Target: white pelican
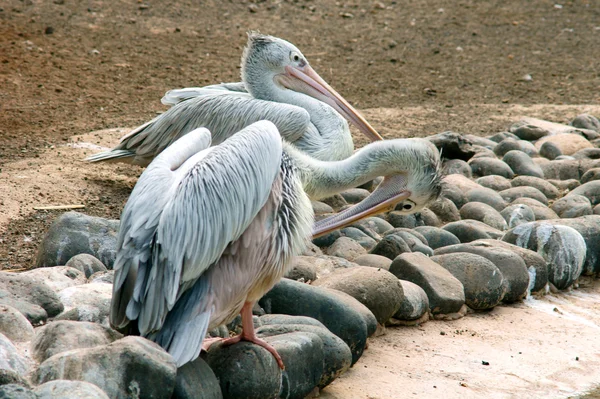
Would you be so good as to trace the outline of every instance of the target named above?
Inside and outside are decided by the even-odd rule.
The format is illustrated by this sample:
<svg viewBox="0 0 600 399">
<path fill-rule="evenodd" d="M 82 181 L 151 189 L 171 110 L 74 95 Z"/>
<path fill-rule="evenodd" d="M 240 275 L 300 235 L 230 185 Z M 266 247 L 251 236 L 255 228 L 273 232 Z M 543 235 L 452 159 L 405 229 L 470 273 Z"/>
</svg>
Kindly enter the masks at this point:
<svg viewBox="0 0 600 399">
<path fill-rule="evenodd" d="M 283 362 L 273 347 L 255 336 L 252 321 L 252 307 L 288 270 L 291 258 L 304 250 L 312 236 L 326 233 L 361 218 L 390 209 L 402 200 L 404 213 L 413 213 L 437 198 L 441 190 L 439 153 L 433 145 L 423 139 L 398 139 L 371 143 L 346 160 L 330 162 L 316 160 L 282 140 L 276 126 L 268 121 L 260 121 L 247 127 L 219 145 L 210 148 L 210 132 L 203 128 L 197 129 L 178 140 L 159 155 L 142 174 L 122 212 L 110 318 L 111 325 L 122 331 L 137 332 L 161 345 L 172 355 L 180 366 L 196 358 L 200 353 L 207 330 L 229 322 L 241 311 L 243 334 L 225 341 L 229 344 L 244 339 L 265 347 L 274 355 L 282 368 Z M 381 175 L 386 176 L 377 189 L 365 200 L 340 214 L 313 224 L 313 213 L 309 197 L 326 196 L 361 184 Z"/>
<path fill-rule="evenodd" d="M 354 149 L 349 127 L 345 118 L 353 123 L 373 141 L 383 139 L 356 110 L 314 71 L 302 53 L 292 44 L 282 39 L 250 32 L 248 42 L 242 56 L 241 71 L 242 82 L 168 91 L 161 101 L 172 108 L 126 135 L 114 149 L 90 156 L 86 160 L 92 162 L 106 161 L 123 162 L 147 166 L 154 157 L 182 136 L 199 127 L 206 127 L 213 133 L 212 144 L 217 145 L 243 128 L 259 120 L 269 120 L 275 124 L 283 138 L 315 158 L 323 160 L 335 160 L 344 159 L 351 155 Z"/>
</svg>

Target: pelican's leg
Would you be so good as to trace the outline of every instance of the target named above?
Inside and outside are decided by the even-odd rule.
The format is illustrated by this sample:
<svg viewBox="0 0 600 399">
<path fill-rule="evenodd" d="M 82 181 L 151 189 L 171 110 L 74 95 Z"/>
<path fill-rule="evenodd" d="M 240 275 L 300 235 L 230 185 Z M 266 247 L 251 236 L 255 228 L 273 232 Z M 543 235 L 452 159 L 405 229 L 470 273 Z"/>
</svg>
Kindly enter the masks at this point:
<svg viewBox="0 0 600 399">
<path fill-rule="evenodd" d="M 276 349 L 264 340 L 259 338 L 255 334 L 252 310 L 253 306 L 253 302 L 245 302 L 245 303 L 241 311 L 242 321 L 242 333 L 236 336 L 222 340 L 222 345 L 229 345 L 234 344 L 242 340 L 251 342 L 264 348 L 270 352 L 275 358 L 279 366 L 282 370 L 285 368 L 282 360 Z"/>
</svg>

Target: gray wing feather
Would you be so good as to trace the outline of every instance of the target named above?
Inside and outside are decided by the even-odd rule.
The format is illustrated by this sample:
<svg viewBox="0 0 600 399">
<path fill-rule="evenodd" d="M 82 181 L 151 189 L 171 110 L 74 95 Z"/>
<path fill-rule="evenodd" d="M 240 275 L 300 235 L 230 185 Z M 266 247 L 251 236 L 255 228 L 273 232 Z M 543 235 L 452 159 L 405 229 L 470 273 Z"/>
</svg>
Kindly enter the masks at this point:
<svg viewBox="0 0 600 399">
<path fill-rule="evenodd" d="M 174 89 L 167 92 L 160 101 L 165 105 L 175 105 L 180 102 L 202 95 L 210 94 L 214 89 L 223 92 L 231 91 L 236 92 L 248 93 L 243 82 L 237 82 L 233 83 L 224 83 L 202 87 L 195 87 L 179 89 Z"/>
</svg>

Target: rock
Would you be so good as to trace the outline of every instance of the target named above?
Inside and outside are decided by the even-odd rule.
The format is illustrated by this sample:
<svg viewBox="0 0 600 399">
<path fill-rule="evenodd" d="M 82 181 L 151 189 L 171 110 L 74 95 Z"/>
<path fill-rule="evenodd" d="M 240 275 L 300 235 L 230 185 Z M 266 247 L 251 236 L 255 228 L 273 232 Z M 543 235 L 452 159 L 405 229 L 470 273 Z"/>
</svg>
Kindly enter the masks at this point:
<svg viewBox="0 0 600 399">
<path fill-rule="evenodd" d="M 477 176 L 498 175 L 510 179 L 514 178 L 514 173 L 510 166 L 505 162 L 495 158 L 486 158 L 474 158 L 469 161 L 473 175 Z"/>
<path fill-rule="evenodd" d="M 580 162 L 576 160 L 555 160 L 540 165 L 546 179 L 551 179 L 564 180 L 573 179 L 580 180 Z"/>
<path fill-rule="evenodd" d="M 25 310 L 21 305 L 23 302 L 39 306 L 46 312 L 48 317 L 52 317 L 62 312 L 64 307 L 57 295 L 44 283 L 31 277 L 20 274 L 7 272 L 0 272 L 0 304 L 5 304 L 14 307 L 25 315 L 29 319 L 32 324 L 39 323 L 39 319 Z"/>
<path fill-rule="evenodd" d="M 293 266 L 285 275 L 285 277 L 294 280 L 302 280 L 303 282 L 312 281 L 317 278 L 317 272 L 313 257 L 301 256 L 297 256 L 292 259 Z"/>
<path fill-rule="evenodd" d="M 43 384 L 35 388 L 33 391 L 39 399 L 62 399 L 66 398 L 75 399 L 109 399 L 105 392 L 95 385 L 91 383 L 83 381 L 55 380 Z"/>
<path fill-rule="evenodd" d="M 452 222 L 460 220 L 460 215 L 456 204 L 447 198 L 441 198 L 434 203 L 429 206 L 429 209 L 436 214 L 442 223 Z M 466 196 L 464 201 L 466 204 Z"/>
<path fill-rule="evenodd" d="M 568 195 L 556 201 L 552 204 L 551 209 L 561 218 L 576 218 L 580 216 L 591 215 L 592 213 L 592 206 L 589 199 L 583 195 L 571 194 L 573 195 Z"/>
<path fill-rule="evenodd" d="M 472 160 L 479 158 L 487 158 L 496 159 L 496 156 L 492 150 L 486 147 L 477 145 L 473 145 L 473 148 L 476 152 L 471 159 Z"/>
<path fill-rule="evenodd" d="M 76 212 L 66 212 L 56 219 L 51 225 L 38 250 L 36 262 L 36 267 L 43 267 L 63 265 L 74 256 L 83 253 L 91 254 L 101 261 L 107 268 L 112 269 L 117 249 L 117 233 L 119 224 L 119 220 L 110 220 L 86 215 Z"/>
<path fill-rule="evenodd" d="M 518 176 L 511 181 L 512 187 L 533 187 L 537 189 L 544 194 L 547 199 L 555 199 L 559 196 L 559 192 L 557 188 L 553 185 L 544 179 L 532 176 Z"/>
<path fill-rule="evenodd" d="M 600 203 L 600 181 L 594 180 L 581 185 L 573 190 L 567 194 L 567 196 L 578 195 L 584 196 L 590 200 L 592 207 Z"/>
<path fill-rule="evenodd" d="M 115 271 L 113 270 L 109 270 L 105 271 L 97 272 L 93 274 L 88 278 L 87 283 L 94 283 L 113 284 Z"/>
<path fill-rule="evenodd" d="M 359 229 L 354 227 L 346 227 L 341 230 L 344 237 L 347 237 L 353 240 L 357 243 L 363 248 L 367 251 L 369 251 L 374 248 L 377 244 L 376 240 Z"/>
<path fill-rule="evenodd" d="M 453 234 L 441 228 L 434 227 L 428 226 L 420 226 L 415 229 L 415 231 L 423 235 L 426 239 L 430 248 L 435 249 L 441 247 L 460 243 L 459 239 Z"/>
<path fill-rule="evenodd" d="M 442 224 L 438 217 L 434 212 L 427 208 L 423 208 L 419 213 L 423 222 L 424 226 L 433 226 L 437 227 L 442 225 Z"/>
<path fill-rule="evenodd" d="M 432 211 L 434 211 L 439 218 L 440 216 L 436 209 L 436 205 L 438 208 L 440 202 L 450 202 L 454 204 L 454 208 L 461 207 L 467 202 L 466 194 L 459 187 L 448 184 L 444 184 L 441 197 L 434 204 L 430 204 L 429 207 Z"/>
<path fill-rule="evenodd" d="M 512 187 L 511 185 L 511 181 L 502 176 L 496 175 L 490 175 L 488 176 L 484 176 L 477 179 L 476 182 L 482 186 L 491 189 L 495 191 L 501 191 Z"/>
<path fill-rule="evenodd" d="M 472 174 L 471 168 L 469 164 L 463 160 L 457 159 L 450 159 L 443 162 L 443 170 L 445 175 L 458 174 L 464 175 L 464 177 L 471 178 Z"/>
<path fill-rule="evenodd" d="M 344 198 L 340 194 L 336 194 L 332 196 L 327 198 L 321 199 L 321 203 L 322 202 L 328 205 L 333 208 L 336 212 L 340 210 L 340 209 L 348 204 Z"/>
<path fill-rule="evenodd" d="M 542 255 L 548 264 L 548 279 L 557 289 L 566 289 L 572 285 L 582 272 L 587 250 L 586 244 L 582 236 L 574 229 L 567 226 L 555 225 L 548 222 L 535 222 L 519 226 L 507 233 L 503 240 L 535 251 Z"/>
<path fill-rule="evenodd" d="M 596 215 L 600 215 L 600 204 L 596 205 L 593 209 L 593 214 Z"/>
<path fill-rule="evenodd" d="M 49 358 L 39 365 L 32 378 L 35 383 L 40 384 L 50 381 L 62 379 L 86 381 L 96 385 L 104 391 L 110 398 L 125 399 L 133 397 L 164 398 L 169 398 L 174 389 L 176 374 L 176 366 L 172 357 L 155 343 L 140 337 L 129 336 L 107 345 L 63 352 Z"/>
<path fill-rule="evenodd" d="M 465 299 L 465 303 L 471 308 L 477 310 L 491 309 L 500 303 L 506 293 L 507 285 L 502 274 L 496 266 L 489 260 L 479 255 L 468 253 L 451 253 L 447 254 L 434 256 L 430 259 L 446 269 L 463 284 Z"/>
<path fill-rule="evenodd" d="M 4 334 L 0 333 L 0 370 L 6 370 L 11 371 L 23 376 L 27 374 L 29 370 L 28 364 L 26 360 L 19 353 L 17 349 L 13 344 Z"/>
<path fill-rule="evenodd" d="M 409 245 L 406 243 L 402 237 L 392 234 L 384 237 L 371 252 L 371 254 L 380 255 L 386 257 L 391 260 L 395 259 L 399 254 L 407 252 L 411 252 Z"/>
<path fill-rule="evenodd" d="M 433 314 L 445 314 L 458 312 L 465 302 L 464 291 L 462 284 L 454 276 L 441 266 L 426 256 L 420 253 L 404 253 L 394 260 L 390 268 L 390 272 L 400 279 L 409 281 L 419 286 L 427 293 L 430 309 Z"/>
<path fill-rule="evenodd" d="M 560 151 L 562 155 L 571 155 L 582 149 L 587 148 L 593 148 L 593 145 L 585 138 L 581 136 L 575 134 L 567 133 L 561 133 L 545 137 L 536 142 L 535 145 L 536 148 L 540 149 L 544 143 L 551 143 L 555 145 Z"/>
<path fill-rule="evenodd" d="M 360 188 L 352 188 L 339 193 L 345 199 L 348 204 L 357 204 L 366 198 L 371 194 L 368 190 Z"/>
<path fill-rule="evenodd" d="M 555 144 L 551 142 L 545 142 L 539 149 L 539 155 L 540 155 L 550 160 L 554 160 L 557 159 L 563 155 L 559 147 Z"/>
<path fill-rule="evenodd" d="M 223 396 L 219 382 L 213 371 L 205 360 L 200 357 L 195 360 L 184 365 L 177 370 L 177 374 L 174 391 L 171 399 L 190 399 L 194 398 L 211 399 L 222 399 Z"/>
<path fill-rule="evenodd" d="M 334 212 L 333 208 L 329 205 L 319 201 L 311 201 L 312 206 L 313 208 L 313 212 L 317 215 L 326 215 Z"/>
<path fill-rule="evenodd" d="M 27 388 L 23 386 L 16 384 L 10 383 L 12 384 L 0 385 L 0 399 L 40 399 L 34 392 Z"/>
<path fill-rule="evenodd" d="M 21 275 L 30 277 L 39 282 L 46 285 L 55 292 L 57 292 L 61 290 L 72 286 L 81 285 L 86 283 L 86 279 L 84 274 L 78 270 L 68 266 L 55 266 L 51 267 L 34 269 L 21 273 Z"/>
<path fill-rule="evenodd" d="M 397 312 L 392 317 L 399 320 L 411 321 L 420 319 L 424 314 L 428 312 L 430 306 L 429 304 L 429 300 L 425 291 L 419 286 L 409 281 L 399 280 L 399 281 L 402 286 L 404 297 L 400 307 Z"/>
<path fill-rule="evenodd" d="M 600 121 L 595 117 L 591 115 L 587 114 L 582 114 L 578 116 L 573 120 L 569 124 L 577 128 L 593 130 L 593 131 L 600 132 Z"/>
<path fill-rule="evenodd" d="M 460 159 L 466 161 L 470 159 L 476 152 L 476 150 L 472 141 L 458 133 L 448 131 L 428 137 L 426 138 L 435 145 L 441 153 L 443 153 L 446 158 L 453 159 Z"/>
<path fill-rule="evenodd" d="M 522 121 L 515 124 L 509 128 L 510 132 L 514 134 L 521 139 L 525 140 L 534 141 L 539 139 L 550 134 L 549 131 L 541 127 L 530 124 Z"/>
<path fill-rule="evenodd" d="M 22 376 L 13 370 L 4 369 L 0 368 L 0 398 L 3 398 L 2 393 L 2 388 L 7 385 L 12 384 L 18 385 L 24 387 L 29 388 L 30 386 L 29 382 L 24 378 L 27 376 Z"/>
<path fill-rule="evenodd" d="M 39 325 L 45 323 L 48 317 L 47 313 L 41 306 L 30 303 L 22 300 L 14 299 L 8 296 L 2 297 L 0 296 L 0 305 L 4 305 L 9 306 L 14 308 L 26 317 L 26 318 L 33 326 Z M 0 295 L 5 294 L 0 288 Z"/>
<path fill-rule="evenodd" d="M 487 138 L 497 143 L 499 143 L 506 139 L 520 140 L 519 137 L 512 133 L 508 132 L 499 132 Z"/>
<path fill-rule="evenodd" d="M 577 159 L 586 160 L 595 160 L 600 159 L 600 148 L 587 148 L 580 150 L 574 154 L 573 153 L 573 158 Z"/>
<path fill-rule="evenodd" d="M 403 299 L 402 287 L 394 275 L 383 269 L 379 269 L 363 266 L 359 266 L 354 268 L 342 270 L 338 270 L 314 282 L 313 285 L 329 288 L 344 292 L 357 300 L 367 307 L 374 315 L 378 323 L 383 324 L 398 310 Z"/>
<path fill-rule="evenodd" d="M 521 257 L 510 250 L 498 247 L 494 247 L 479 243 L 468 243 L 466 244 L 460 244 L 446 247 L 435 250 L 435 255 L 442 255 L 451 253 L 466 252 L 482 256 L 494 263 L 503 275 L 507 285 L 507 289 L 503 299 L 504 302 L 512 303 L 524 299 L 528 291 L 530 277 L 525 263 Z"/>
<path fill-rule="evenodd" d="M 542 169 L 537 165 L 533 162 L 529 155 L 521 151 L 515 150 L 511 150 L 504 155 L 503 160 L 514 172 L 515 174 L 520 175 L 534 176 L 536 177 L 543 178 L 544 176 Z"/>
<path fill-rule="evenodd" d="M 81 253 L 72 257 L 72 258 L 67 261 L 66 266 L 72 267 L 85 273 L 86 278 L 90 277 L 90 276 L 96 272 L 108 270 L 100 260 L 89 254 L 85 253 Z"/>
<path fill-rule="evenodd" d="M 511 203 L 518 198 L 525 197 L 532 198 L 538 201 L 547 206 L 548 204 L 548 200 L 544 194 L 536 188 L 532 187 L 521 186 L 519 187 L 515 187 L 499 192 L 500 196 L 507 202 Z"/>
<path fill-rule="evenodd" d="M 493 148 L 494 153 L 500 157 L 502 157 L 508 152 L 514 150 L 522 151 L 523 152 L 530 156 L 534 156 L 538 154 L 538 151 L 532 143 L 528 141 L 517 139 L 510 138 L 506 138 L 497 144 L 497 146 Z"/>
<path fill-rule="evenodd" d="M 473 189 L 481 188 L 482 187 L 470 179 L 462 175 L 455 174 L 453 175 L 448 175 L 443 177 L 442 182 L 445 187 L 443 189 L 454 187 L 458 188 L 461 192 L 465 193 Z"/>
<path fill-rule="evenodd" d="M 352 226 L 357 228 L 362 231 L 366 234 L 375 239 L 380 239 L 379 235 L 383 234 L 387 231 L 392 229 L 393 227 L 390 223 L 379 217 L 369 217 L 356 222 Z M 371 232 L 375 233 L 379 236 L 374 236 Z"/>
<path fill-rule="evenodd" d="M 320 237 L 314 238 L 312 242 L 315 245 L 319 247 L 328 247 L 334 243 L 338 238 L 342 236 L 340 230 L 335 230 L 327 234 Z"/>
<path fill-rule="evenodd" d="M 511 205 L 523 204 L 529 206 L 534 213 L 536 220 L 541 220 L 558 218 L 555 212 L 539 201 L 532 198 L 526 197 L 522 197 L 514 200 Z"/>
<path fill-rule="evenodd" d="M 581 180 L 581 184 L 584 184 L 589 182 L 592 181 L 600 180 L 600 168 L 594 168 L 590 169 L 582 175 Z"/>
<path fill-rule="evenodd" d="M 333 333 L 342 339 L 349 347 L 352 353 L 352 365 L 360 358 L 366 345 L 367 337 L 375 333 L 377 322 L 372 313 L 363 305 L 355 299 L 343 292 L 296 282 L 286 279 L 282 279 L 259 302 L 267 313 L 277 313 L 306 316 L 314 318 L 320 321 Z"/>
<path fill-rule="evenodd" d="M 544 180 L 555 186 L 558 190 L 563 191 L 568 190 L 572 190 L 577 187 L 581 184 L 579 180 L 574 179 L 562 180 L 550 179 L 546 179 Z"/>
<path fill-rule="evenodd" d="M 65 307 L 65 311 L 56 318 L 59 320 L 64 320 L 85 321 L 104 324 L 108 326 L 108 317 L 110 310 L 110 305 L 112 294 L 112 285 L 101 283 L 92 283 L 68 288 L 57 293 Z"/>
<path fill-rule="evenodd" d="M 466 195 L 468 202 L 481 202 L 492 206 L 495 210 L 500 211 L 506 206 L 506 202 L 499 193 L 491 189 L 481 187 L 481 188 L 469 190 Z"/>
<path fill-rule="evenodd" d="M 472 219 L 477 220 L 486 224 L 497 230 L 506 230 L 507 227 L 507 223 L 501 214 L 489 205 L 478 202 L 469 202 L 460 209 L 460 214 L 463 219 Z"/>
<path fill-rule="evenodd" d="M 464 136 L 464 137 L 471 141 L 473 144 L 479 146 L 487 148 L 493 150 L 497 144 L 495 141 L 482 137 L 471 134 L 468 134 Z"/>
<path fill-rule="evenodd" d="M 388 213 L 387 217 L 387 221 L 394 227 L 414 228 L 419 225 L 424 225 L 418 223 L 417 219 L 415 214 L 404 214 L 399 211 L 393 211 Z"/>
<path fill-rule="evenodd" d="M 362 188 L 372 192 L 373 191 L 374 191 L 377 186 L 383 181 L 383 177 L 378 177 L 365 183 L 359 186 L 358 187 L 358 188 Z"/>
<path fill-rule="evenodd" d="M 118 339 L 122 338 L 122 335 L 111 329 L 95 323 L 87 322 L 68 321 L 56 321 L 36 330 L 36 334 L 34 339 L 31 344 L 31 351 L 33 356 L 38 362 L 42 362 L 54 355 L 74 349 L 89 348 L 109 344 Z"/>
<path fill-rule="evenodd" d="M 521 224 L 527 223 L 536 220 L 534 211 L 530 206 L 522 204 L 514 204 L 507 207 L 500 213 L 504 218 L 508 225 L 508 228 L 513 228 Z"/>
<path fill-rule="evenodd" d="M 432 249 L 428 247 L 425 237 L 411 229 L 400 228 L 396 228 L 386 233 L 386 236 L 391 235 L 396 235 L 402 238 L 405 243 L 409 246 L 411 252 L 421 252 L 428 256 L 433 254 Z"/>
<path fill-rule="evenodd" d="M 386 257 L 380 255 L 372 254 L 366 254 L 362 255 L 355 259 L 355 261 L 358 265 L 389 270 L 389 266 L 392 264 L 392 260 Z"/>
<path fill-rule="evenodd" d="M 497 238 L 502 237 L 502 232 L 491 227 L 481 222 L 474 220 L 461 220 L 461 221 L 450 223 L 442 227 L 445 230 L 451 233 L 457 237 L 461 243 L 464 243 L 480 239 Z"/>
<path fill-rule="evenodd" d="M 32 325 L 22 313 L 13 307 L 11 306 L 0 304 L 0 333 L 2 334 L 10 340 L 16 342 L 25 342 L 31 340 L 34 334 L 34 330 Z"/>
<path fill-rule="evenodd" d="M 332 246 L 327 249 L 327 254 L 331 256 L 335 256 L 340 257 L 352 261 L 359 256 L 368 253 L 360 244 L 350 238 L 346 237 L 341 237 L 336 240 Z"/>
</svg>

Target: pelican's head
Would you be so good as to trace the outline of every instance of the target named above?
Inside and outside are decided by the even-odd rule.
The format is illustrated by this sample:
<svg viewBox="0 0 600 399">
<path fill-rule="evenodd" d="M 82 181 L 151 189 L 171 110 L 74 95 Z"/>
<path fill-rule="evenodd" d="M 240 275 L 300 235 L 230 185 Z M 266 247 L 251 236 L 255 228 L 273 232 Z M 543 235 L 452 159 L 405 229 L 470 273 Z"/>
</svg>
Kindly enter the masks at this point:
<svg viewBox="0 0 600 399">
<path fill-rule="evenodd" d="M 374 165 L 375 170 L 383 172 L 384 179 L 371 195 L 359 203 L 331 217 L 318 221 L 315 225 L 313 233 L 315 237 L 348 225 L 358 220 L 380 213 L 390 211 L 395 209 L 404 214 L 410 214 L 418 212 L 438 199 L 442 191 L 442 171 L 439 151 L 432 143 L 424 139 L 397 139 L 373 143 L 364 148 L 369 154 L 363 163 Z"/>
<path fill-rule="evenodd" d="M 249 32 L 247 45 L 243 53 L 241 67 L 241 77 L 248 91 L 256 98 L 273 101 L 274 93 L 290 91 L 302 93 L 328 104 L 373 141 L 383 139 L 368 122 L 340 95 L 315 72 L 309 64 L 306 58 L 298 48 L 285 40 L 255 32 Z"/>
</svg>

